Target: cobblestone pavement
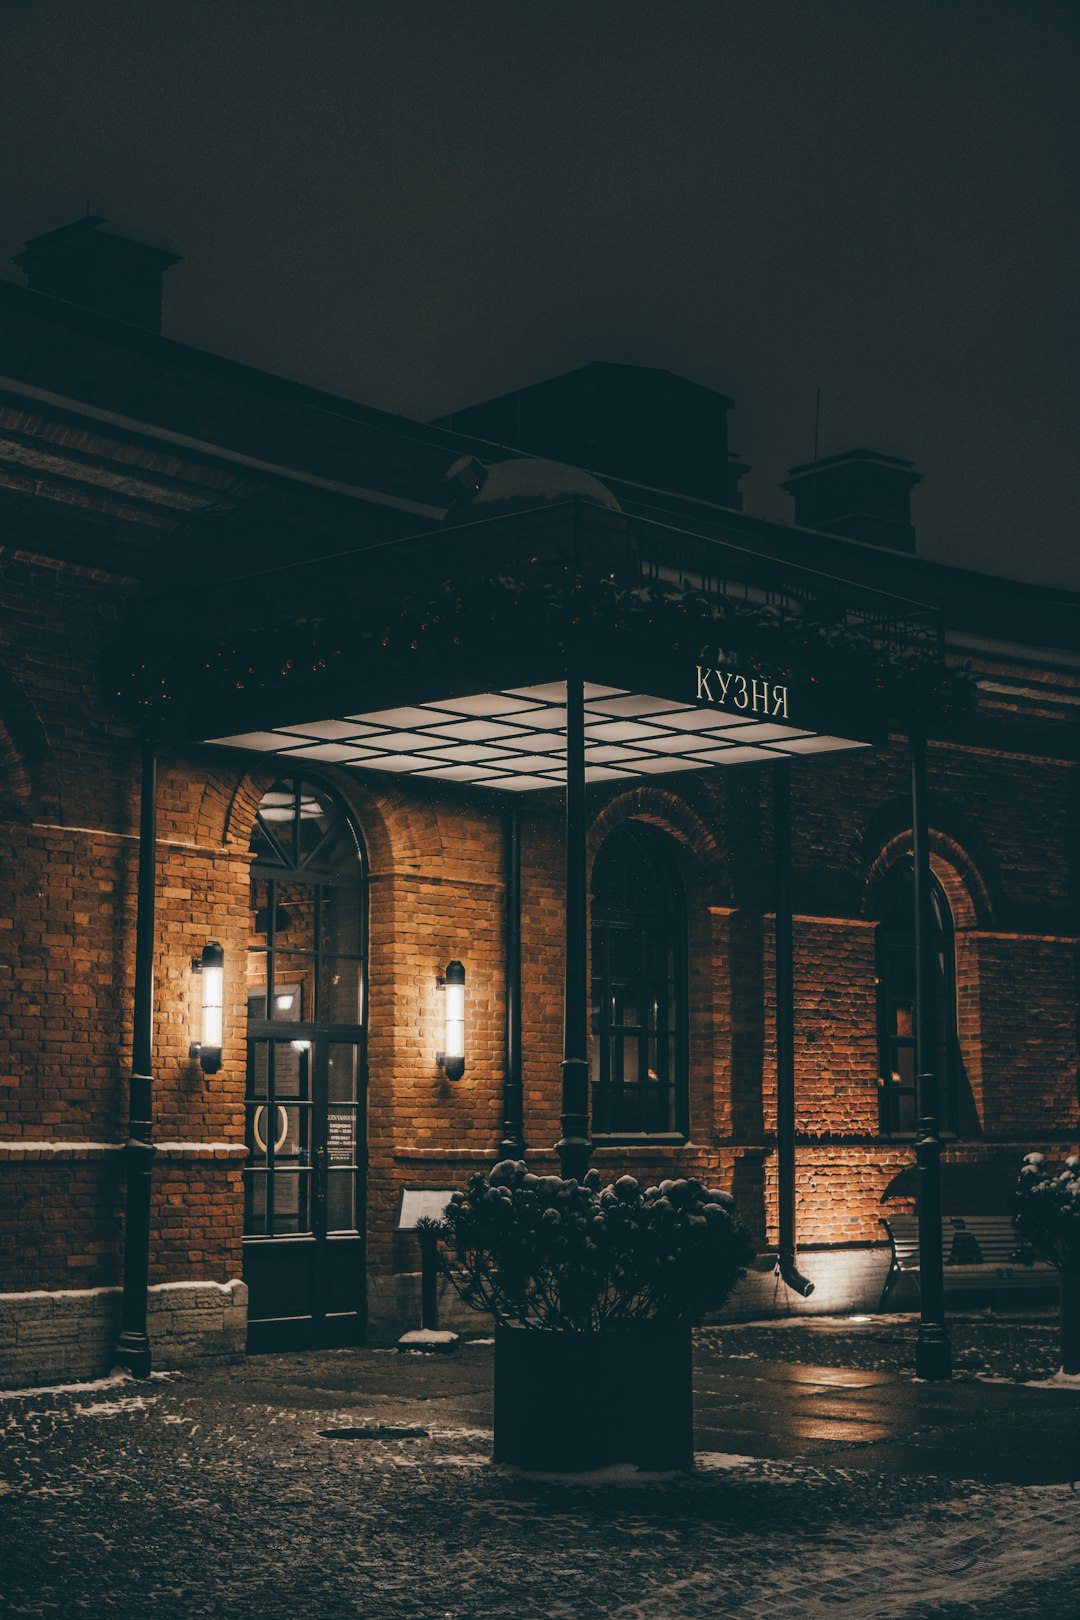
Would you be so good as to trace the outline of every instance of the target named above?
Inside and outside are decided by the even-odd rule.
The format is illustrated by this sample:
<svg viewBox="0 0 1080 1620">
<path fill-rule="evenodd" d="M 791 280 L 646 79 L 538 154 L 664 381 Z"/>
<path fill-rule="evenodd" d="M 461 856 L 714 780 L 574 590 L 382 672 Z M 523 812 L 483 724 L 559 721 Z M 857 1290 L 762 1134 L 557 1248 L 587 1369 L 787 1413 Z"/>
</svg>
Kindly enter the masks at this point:
<svg viewBox="0 0 1080 1620">
<path fill-rule="evenodd" d="M 916 1385 L 909 1375 L 912 1322 L 894 1318 L 863 1325 L 736 1327 L 704 1332 L 698 1346 L 699 1465 L 692 1476 L 635 1483 L 544 1482 L 490 1467 L 490 1346 L 470 1345 L 448 1358 L 367 1349 L 251 1359 L 234 1367 L 0 1399 L 3 1457 L 0 1467 L 0 1614 L 114 1616 L 127 1620 L 417 1616 L 417 1620 L 486 1620 L 490 1617 L 856 1616 L 898 1620 L 1080 1616 L 1080 1502 L 1072 1482 L 1080 1470 L 1080 1396 L 1072 1389 L 1022 1389 L 963 1376 L 950 1385 Z M 1045 1323 L 954 1326 L 959 1358 L 980 1356 L 993 1378 L 1042 1377 L 1053 1370 L 1053 1333 Z M 1037 1483 L 1001 1482 L 1001 1452 L 1024 1480 L 1023 1460 L 1046 1463 Z M 876 1433 L 900 1427 L 927 1441 L 922 1453 Z M 840 1426 L 824 1439 L 800 1432 L 811 1409 L 818 1429 Z"/>
</svg>

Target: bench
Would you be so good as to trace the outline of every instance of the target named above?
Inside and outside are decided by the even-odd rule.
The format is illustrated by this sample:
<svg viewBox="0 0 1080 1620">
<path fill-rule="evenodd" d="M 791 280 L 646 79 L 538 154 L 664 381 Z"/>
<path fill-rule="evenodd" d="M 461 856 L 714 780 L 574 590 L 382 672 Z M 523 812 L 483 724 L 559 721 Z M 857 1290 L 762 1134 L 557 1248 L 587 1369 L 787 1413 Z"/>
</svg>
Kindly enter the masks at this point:
<svg viewBox="0 0 1080 1620">
<path fill-rule="evenodd" d="M 1057 1292 L 1057 1269 L 1046 1263 L 1017 1259 L 1018 1240 L 1010 1216 L 945 1216 L 941 1223 L 945 1292 L 982 1289 L 998 1292 L 1035 1288 Z M 919 1228 L 918 1217 L 898 1214 L 880 1218 L 892 1246 L 891 1263 L 878 1307 L 881 1311 L 897 1278 L 902 1275 L 920 1272 Z"/>
</svg>

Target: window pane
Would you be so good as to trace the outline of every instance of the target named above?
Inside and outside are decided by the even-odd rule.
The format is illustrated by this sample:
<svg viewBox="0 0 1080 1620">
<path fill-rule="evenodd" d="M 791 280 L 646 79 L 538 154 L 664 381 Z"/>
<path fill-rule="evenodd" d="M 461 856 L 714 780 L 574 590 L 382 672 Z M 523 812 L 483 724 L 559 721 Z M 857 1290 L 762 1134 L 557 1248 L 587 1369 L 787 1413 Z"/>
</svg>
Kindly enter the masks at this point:
<svg viewBox="0 0 1080 1620">
<path fill-rule="evenodd" d="M 310 1083 L 312 1056 L 310 1043 L 279 1041 L 275 1043 L 275 1096 L 277 1100 L 310 1101 Z"/>
<path fill-rule="evenodd" d="M 639 1007 L 639 998 L 636 988 L 629 986 L 615 988 L 613 997 L 614 1003 L 612 1021 L 614 1025 L 637 1027 L 645 1022 Z"/>
<path fill-rule="evenodd" d="M 276 948 L 290 952 L 313 953 L 315 948 L 315 915 L 316 889 L 310 885 L 279 880 L 275 883 L 274 930 L 274 944 Z"/>
<path fill-rule="evenodd" d="M 359 1047 L 350 1043 L 331 1043 L 328 1048 L 327 1071 L 328 1096 L 331 1102 L 339 1101 L 354 1102 L 358 1095 L 359 1067 Z"/>
<path fill-rule="evenodd" d="M 314 958 L 298 956 L 280 951 L 273 953 L 273 991 L 271 999 L 270 1016 L 272 1020 L 292 1022 L 310 1022 L 314 1017 Z"/>
<path fill-rule="evenodd" d="M 322 1005 L 318 1016 L 323 1023 L 352 1025 L 360 1023 L 361 964 L 356 958 L 324 957 L 321 962 L 321 991 Z"/>
<path fill-rule="evenodd" d="M 310 1193 L 310 1172 L 306 1170 L 277 1170 L 274 1175 L 274 1207 L 273 1228 L 275 1233 L 281 1234 L 307 1232 L 311 1230 L 309 1217 Z"/>
<path fill-rule="evenodd" d="M 335 821 L 339 819 L 340 813 L 327 798 L 315 790 L 309 782 L 304 782 L 301 789 L 299 816 L 299 858 L 301 862 L 314 852 L 321 843 Z"/>
<path fill-rule="evenodd" d="M 267 979 L 269 968 L 269 961 L 267 952 L 263 950 L 252 950 L 247 954 L 246 967 L 247 997 L 248 1019 L 255 1021 L 262 1021 L 266 1018 L 267 996 Z"/>
<path fill-rule="evenodd" d="M 328 1173 L 327 1225 L 328 1231 L 348 1231 L 356 1229 L 355 1203 L 355 1173 L 351 1170 L 339 1170 Z"/>
<path fill-rule="evenodd" d="M 619 1055 L 617 1061 L 617 1071 L 624 1084 L 630 1084 L 637 1081 L 639 1074 L 639 1045 L 637 1036 L 616 1038 L 616 1050 Z"/>
<path fill-rule="evenodd" d="M 266 1098 L 268 1094 L 269 1068 L 269 1043 L 259 1041 L 250 1045 L 248 1063 L 247 1091 L 250 1098 Z"/>
<path fill-rule="evenodd" d="M 333 888 L 323 887 L 321 891 L 322 901 L 319 947 L 324 953 L 360 955 L 361 950 L 362 898 L 359 890 L 351 887 Z"/>
<path fill-rule="evenodd" d="M 265 1235 L 267 1230 L 267 1191 L 268 1179 L 265 1171 L 247 1170 L 245 1176 L 247 1197 L 246 1204 L 245 1232 L 249 1235 Z"/>
</svg>

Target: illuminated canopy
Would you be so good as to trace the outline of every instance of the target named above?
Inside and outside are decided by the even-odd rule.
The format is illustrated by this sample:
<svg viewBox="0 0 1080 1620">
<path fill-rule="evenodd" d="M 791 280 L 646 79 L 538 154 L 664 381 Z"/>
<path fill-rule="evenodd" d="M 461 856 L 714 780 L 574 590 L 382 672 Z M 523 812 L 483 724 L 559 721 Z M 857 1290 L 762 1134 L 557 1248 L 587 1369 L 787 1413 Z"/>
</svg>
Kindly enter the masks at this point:
<svg viewBox="0 0 1080 1620">
<path fill-rule="evenodd" d="M 940 617 L 921 606 L 698 534 L 691 534 L 575 498 L 218 585 L 184 613 L 176 601 L 140 605 L 128 639 L 137 659 L 125 679 L 129 698 L 200 742 L 307 763 L 517 792 L 558 788 L 566 781 L 567 677 L 584 680 L 585 779 L 599 784 L 865 747 L 885 740 L 891 672 L 931 669 L 941 657 Z"/>
</svg>

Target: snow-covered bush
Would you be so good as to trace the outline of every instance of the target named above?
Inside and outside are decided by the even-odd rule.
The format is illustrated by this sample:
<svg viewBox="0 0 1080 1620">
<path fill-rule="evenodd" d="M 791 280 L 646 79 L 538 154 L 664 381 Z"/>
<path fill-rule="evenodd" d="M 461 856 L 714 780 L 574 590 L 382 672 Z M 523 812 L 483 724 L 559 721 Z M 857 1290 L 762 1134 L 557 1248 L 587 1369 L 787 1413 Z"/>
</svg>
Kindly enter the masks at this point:
<svg viewBox="0 0 1080 1620">
<path fill-rule="evenodd" d="M 605 1187 L 598 1172 L 590 1169 L 582 1181 L 532 1174 L 523 1161 L 503 1160 L 486 1176 L 474 1174 L 465 1193 L 456 1193 L 439 1228 L 442 1267 L 463 1301 L 509 1325 L 593 1331 L 634 1319 L 691 1324 L 722 1305 L 754 1256 L 748 1233 L 734 1216 L 732 1198 L 691 1178 L 670 1179 L 645 1189 L 629 1174 Z"/>
<path fill-rule="evenodd" d="M 1037 1256 L 1062 1268 L 1080 1265 L 1080 1155 L 1069 1156 L 1058 1171 L 1048 1164 L 1043 1153 L 1033 1152 L 1025 1156 L 1018 1178 L 1014 1199 L 1014 1221 L 1021 1243 Z"/>
</svg>

